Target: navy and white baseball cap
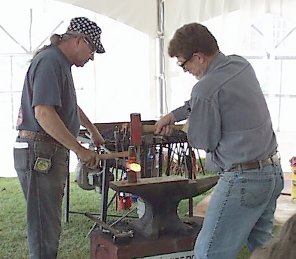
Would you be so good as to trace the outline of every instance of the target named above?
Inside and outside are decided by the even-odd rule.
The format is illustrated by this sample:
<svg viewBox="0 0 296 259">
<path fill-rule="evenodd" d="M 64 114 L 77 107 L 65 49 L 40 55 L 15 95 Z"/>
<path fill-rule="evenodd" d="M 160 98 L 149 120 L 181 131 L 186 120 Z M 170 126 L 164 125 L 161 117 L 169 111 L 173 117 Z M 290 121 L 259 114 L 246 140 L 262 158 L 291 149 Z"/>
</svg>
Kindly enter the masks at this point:
<svg viewBox="0 0 296 259">
<path fill-rule="evenodd" d="M 67 32 L 74 32 L 81 33 L 87 36 L 92 43 L 96 48 L 96 52 L 99 53 L 104 53 L 105 51 L 100 39 L 100 36 L 102 32 L 99 26 L 94 22 L 85 17 L 77 17 L 71 19 L 69 27 L 67 28 Z"/>
</svg>

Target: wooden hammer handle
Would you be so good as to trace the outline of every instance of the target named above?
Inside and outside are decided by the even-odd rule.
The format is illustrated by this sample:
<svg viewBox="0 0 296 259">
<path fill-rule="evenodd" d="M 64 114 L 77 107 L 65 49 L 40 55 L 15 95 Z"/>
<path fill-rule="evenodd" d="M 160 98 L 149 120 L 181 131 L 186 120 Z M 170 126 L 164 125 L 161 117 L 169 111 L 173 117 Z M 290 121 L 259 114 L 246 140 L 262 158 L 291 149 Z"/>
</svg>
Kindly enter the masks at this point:
<svg viewBox="0 0 296 259">
<path fill-rule="evenodd" d="M 156 129 L 156 125 L 142 125 L 142 133 L 145 134 L 150 134 L 154 133 Z M 172 125 L 174 130 L 183 130 L 185 124 L 179 124 L 177 125 Z"/>
<path fill-rule="evenodd" d="M 104 154 L 98 154 L 98 156 L 100 160 L 104 160 L 118 158 L 123 158 L 128 157 L 128 151 L 123 151 L 121 152 L 108 153 Z"/>
</svg>

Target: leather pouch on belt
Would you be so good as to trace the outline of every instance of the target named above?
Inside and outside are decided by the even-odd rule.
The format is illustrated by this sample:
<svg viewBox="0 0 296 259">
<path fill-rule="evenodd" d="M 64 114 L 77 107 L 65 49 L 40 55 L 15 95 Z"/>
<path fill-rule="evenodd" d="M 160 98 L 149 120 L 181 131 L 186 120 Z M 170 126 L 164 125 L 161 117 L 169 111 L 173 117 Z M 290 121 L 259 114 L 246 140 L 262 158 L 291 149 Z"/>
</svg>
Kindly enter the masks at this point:
<svg viewBox="0 0 296 259">
<path fill-rule="evenodd" d="M 34 164 L 34 168 L 33 169 L 38 172 L 43 173 L 48 173 L 48 172 L 51 167 L 51 160 L 46 158 L 38 157 L 37 158 Z"/>
</svg>

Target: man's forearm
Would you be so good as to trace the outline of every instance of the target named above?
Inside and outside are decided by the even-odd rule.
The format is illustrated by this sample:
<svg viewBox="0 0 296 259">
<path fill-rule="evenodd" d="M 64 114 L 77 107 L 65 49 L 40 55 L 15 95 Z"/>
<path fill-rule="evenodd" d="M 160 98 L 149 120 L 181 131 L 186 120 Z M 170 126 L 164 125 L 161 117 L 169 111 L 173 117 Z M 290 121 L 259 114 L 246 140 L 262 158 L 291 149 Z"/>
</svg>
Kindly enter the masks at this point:
<svg viewBox="0 0 296 259">
<path fill-rule="evenodd" d="M 87 129 L 91 136 L 91 138 L 94 144 L 97 146 L 101 145 L 102 144 L 106 142 L 95 125 L 92 123 L 91 122 L 80 107 L 78 106 L 80 114 L 80 119 L 82 127 L 83 126 Z"/>
<path fill-rule="evenodd" d="M 92 132 L 94 130 L 95 126 L 88 118 L 80 107 L 78 106 L 79 111 L 80 115 L 80 117 L 81 125 L 86 128 L 89 132 Z"/>
<path fill-rule="evenodd" d="M 83 148 L 77 141 L 76 139 L 65 126 L 59 116 L 56 112 L 54 106 L 40 105 L 35 107 L 35 116 L 37 120 L 40 125 L 44 130 L 47 133 L 67 148 L 77 153 L 79 149 Z"/>
<path fill-rule="evenodd" d="M 186 101 L 184 105 L 172 111 L 172 112 L 174 115 L 176 122 L 177 122 L 187 119 L 190 113 L 191 109 L 190 104 L 189 106 L 189 101 Z"/>
</svg>

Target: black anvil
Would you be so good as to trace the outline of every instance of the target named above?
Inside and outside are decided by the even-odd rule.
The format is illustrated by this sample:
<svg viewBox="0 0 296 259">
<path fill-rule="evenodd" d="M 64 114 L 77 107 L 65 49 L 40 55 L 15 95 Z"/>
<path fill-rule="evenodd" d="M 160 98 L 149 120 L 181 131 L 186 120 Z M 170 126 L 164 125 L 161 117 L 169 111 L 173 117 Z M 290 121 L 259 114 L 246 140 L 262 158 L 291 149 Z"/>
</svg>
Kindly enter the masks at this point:
<svg viewBox="0 0 296 259">
<path fill-rule="evenodd" d="M 145 204 L 145 212 L 143 216 L 132 223 L 134 230 L 149 239 L 157 239 L 162 235 L 175 235 L 190 234 L 193 230 L 191 226 L 183 222 L 179 217 L 177 211 L 178 205 L 181 200 L 196 196 L 206 192 L 216 185 L 219 177 L 215 176 L 202 178 L 195 180 L 191 180 L 178 176 L 167 176 L 163 177 L 141 178 L 135 183 L 130 183 L 126 181 L 116 181 L 110 182 L 110 187 L 117 192 L 124 192 L 134 194 L 142 198 Z"/>
</svg>

